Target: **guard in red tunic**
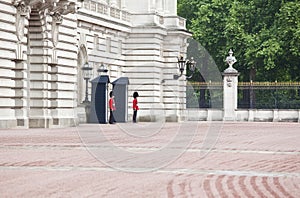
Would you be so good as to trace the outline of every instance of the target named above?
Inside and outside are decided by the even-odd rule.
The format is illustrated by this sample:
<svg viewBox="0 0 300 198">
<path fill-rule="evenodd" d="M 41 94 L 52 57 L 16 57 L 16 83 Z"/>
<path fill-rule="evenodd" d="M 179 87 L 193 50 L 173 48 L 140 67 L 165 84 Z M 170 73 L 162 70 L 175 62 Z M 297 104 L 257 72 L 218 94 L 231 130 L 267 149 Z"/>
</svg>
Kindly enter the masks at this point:
<svg viewBox="0 0 300 198">
<path fill-rule="evenodd" d="M 116 123 L 114 116 L 114 114 L 113 116 L 115 109 L 116 111 L 114 96 L 112 90 L 109 95 L 110 95 L 109 103 L 110 115 L 109 119 L 109 123 L 112 124 Z"/>
<path fill-rule="evenodd" d="M 138 109 L 139 110 L 137 98 L 139 96 L 138 92 L 134 92 L 133 95 L 133 99 L 134 97 L 133 102 L 133 122 L 136 123 L 137 113 Z"/>
</svg>

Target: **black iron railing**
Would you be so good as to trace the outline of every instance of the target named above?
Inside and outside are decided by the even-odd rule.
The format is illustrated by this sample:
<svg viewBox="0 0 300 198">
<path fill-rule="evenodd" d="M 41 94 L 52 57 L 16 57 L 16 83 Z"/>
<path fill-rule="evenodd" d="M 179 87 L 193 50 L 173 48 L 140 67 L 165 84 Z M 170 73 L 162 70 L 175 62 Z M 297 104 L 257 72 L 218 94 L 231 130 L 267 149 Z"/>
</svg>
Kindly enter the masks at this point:
<svg viewBox="0 0 300 198">
<path fill-rule="evenodd" d="M 263 109 L 300 109 L 300 82 L 240 82 L 238 85 L 238 108 Z"/>
<path fill-rule="evenodd" d="M 207 82 L 209 83 L 203 82 L 194 82 L 190 83 L 189 81 L 187 88 L 187 108 L 222 108 L 223 106 L 223 83 L 221 82 Z"/>
<path fill-rule="evenodd" d="M 238 82 L 238 108 L 257 109 L 300 109 L 300 82 Z M 223 82 L 188 82 L 187 89 L 187 108 L 223 108 Z"/>
</svg>

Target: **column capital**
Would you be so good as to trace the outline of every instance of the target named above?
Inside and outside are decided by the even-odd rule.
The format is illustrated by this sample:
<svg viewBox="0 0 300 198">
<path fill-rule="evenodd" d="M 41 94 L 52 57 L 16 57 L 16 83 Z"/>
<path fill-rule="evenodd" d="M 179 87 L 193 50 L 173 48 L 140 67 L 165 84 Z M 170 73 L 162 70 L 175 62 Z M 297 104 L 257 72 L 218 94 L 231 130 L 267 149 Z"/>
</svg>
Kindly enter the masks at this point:
<svg viewBox="0 0 300 198">
<path fill-rule="evenodd" d="M 16 8 L 17 9 L 17 13 L 24 17 L 29 18 L 29 14 L 31 11 L 31 9 L 28 1 L 22 0 L 14 0 L 13 3 L 13 4 Z"/>
</svg>

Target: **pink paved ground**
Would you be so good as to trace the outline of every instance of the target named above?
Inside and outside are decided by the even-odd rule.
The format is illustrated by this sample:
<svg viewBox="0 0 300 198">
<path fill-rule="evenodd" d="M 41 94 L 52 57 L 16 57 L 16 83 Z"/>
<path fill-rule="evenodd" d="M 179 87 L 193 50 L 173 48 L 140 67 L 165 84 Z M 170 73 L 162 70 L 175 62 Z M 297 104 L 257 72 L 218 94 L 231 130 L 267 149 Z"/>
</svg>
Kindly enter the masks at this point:
<svg viewBox="0 0 300 198">
<path fill-rule="evenodd" d="M 125 197 L 276 197 L 280 198 L 287 197 L 300 198 L 300 123 L 228 123 L 190 122 L 188 123 L 164 123 L 156 125 L 145 123 L 134 124 L 130 123 L 113 125 L 81 125 L 75 128 L 53 129 L 7 130 L 0 130 L 0 197 Z M 119 155 L 113 147 L 120 148 L 124 152 L 131 153 L 127 156 Z M 155 158 L 150 158 L 147 154 L 156 152 Z M 162 153 L 165 147 L 169 149 L 167 153 Z M 177 151 L 182 151 L 178 155 L 171 156 Z M 99 134 L 105 135 L 100 138 Z M 182 134 L 181 138 L 175 139 Z M 186 148 L 185 142 L 189 143 Z"/>
</svg>

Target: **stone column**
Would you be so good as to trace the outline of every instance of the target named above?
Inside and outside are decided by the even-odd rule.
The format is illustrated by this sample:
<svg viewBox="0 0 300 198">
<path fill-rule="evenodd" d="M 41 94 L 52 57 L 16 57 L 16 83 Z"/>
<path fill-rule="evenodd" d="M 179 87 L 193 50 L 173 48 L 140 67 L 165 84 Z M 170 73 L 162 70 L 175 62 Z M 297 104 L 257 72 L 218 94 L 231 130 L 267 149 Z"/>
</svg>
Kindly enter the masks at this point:
<svg viewBox="0 0 300 198">
<path fill-rule="evenodd" d="M 29 23 L 29 38 L 31 52 L 30 57 L 30 94 L 29 127 L 34 128 L 45 128 L 63 126 L 74 126 L 74 113 L 72 108 L 75 106 L 73 102 L 74 94 L 74 88 L 76 71 L 75 71 L 77 55 L 76 40 L 76 30 L 77 22 L 73 15 L 67 16 L 73 19 L 68 21 L 68 25 L 64 26 L 65 43 L 64 39 L 59 40 L 59 28 L 62 24 L 62 15 L 66 15 L 70 13 L 75 13 L 76 9 L 76 3 L 67 1 L 58 1 L 46 0 L 44 4 L 39 4 L 35 5 L 31 12 Z"/>
<path fill-rule="evenodd" d="M 236 117 L 235 112 L 237 108 L 237 104 L 238 96 L 237 98 L 238 92 L 237 88 L 238 86 L 238 80 L 239 72 L 231 66 L 236 62 L 236 61 L 235 57 L 231 55 L 234 53 L 230 49 L 229 54 L 230 56 L 227 57 L 226 62 L 227 62 L 229 66 L 223 73 L 223 105 L 224 111 L 223 120 L 226 121 L 232 121 L 236 120 Z"/>
<path fill-rule="evenodd" d="M 28 100 L 29 91 L 28 80 L 28 71 L 27 58 L 28 60 L 27 53 L 27 45 L 26 47 L 27 40 L 26 35 L 28 23 L 28 19 L 31 11 L 30 7 L 26 1 L 21 1 L 15 0 L 13 3 L 17 10 L 16 17 L 16 33 L 17 37 L 16 48 L 15 53 L 16 51 L 16 57 L 14 60 L 15 64 L 15 68 L 13 70 L 15 73 L 14 81 L 15 79 L 15 107 L 13 108 L 15 111 L 15 115 L 17 122 L 17 127 L 28 128 L 28 109 L 29 105 Z"/>
<path fill-rule="evenodd" d="M 185 73 L 178 78 L 174 79 L 174 75 L 181 75 L 178 66 L 178 59 L 181 55 L 185 57 L 187 48 L 187 39 L 190 35 L 182 32 L 169 30 L 169 34 L 164 38 L 163 49 L 163 57 L 165 61 L 163 71 L 163 102 L 166 119 L 166 121 L 174 122 L 183 121 L 186 119 L 186 78 Z"/>
<path fill-rule="evenodd" d="M 139 121 L 153 121 L 160 120 L 163 114 L 163 110 L 161 98 L 161 85 L 160 81 L 162 69 L 164 66 L 163 60 L 160 56 L 160 46 L 164 39 L 165 34 L 166 36 L 166 31 L 145 24 L 143 27 L 136 27 L 132 28 L 131 34 L 126 40 L 126 47 L 127 49 L 125 53 L 126 58 L 131 62 L 127 64 L 123 71 L 126 77 L 130 78 L 130 83 L 128 92 L 129 94 L 129 117 L 131 117 L 133 112 L 132 109 L 133 92 L 138 91 L 140 96 L 138 100 L 141 108 L 138 114 Z M 151 51 L 151 54 L 147 53 Z"/>
<path fill-rule="evenodd" d="M 29 121 L 29 128 L 48 128 L 52 121 L 50 114 L 49 108 L 51 101 L 49 100 L 50 76 L 51 70 L 47 63 L 48 61 L 50 44 L 49 39 L 50 35 L 44 32 L 48 32 L 47 25 L 47 16 L 44 12 L 40 12 L 37 10 L 32 10 L 29 22 L 29 28 L 28 32 L 29 36 L 30 60 L 29 64 L 30 86 L 30 98 Z"/>
</svg>

